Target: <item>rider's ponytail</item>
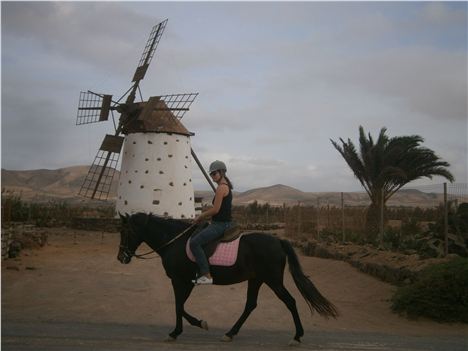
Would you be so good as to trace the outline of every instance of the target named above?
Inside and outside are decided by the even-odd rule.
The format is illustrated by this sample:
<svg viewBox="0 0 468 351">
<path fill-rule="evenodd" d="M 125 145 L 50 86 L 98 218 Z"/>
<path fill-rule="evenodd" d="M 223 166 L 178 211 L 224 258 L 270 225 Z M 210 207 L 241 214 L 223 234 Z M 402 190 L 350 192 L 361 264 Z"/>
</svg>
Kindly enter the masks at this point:
<svg viewBox="0 0 468 351">
<path fill-rule="evenodd" d="M 229 189 L 233 190 L 231 189 L 233 189 L 233 185 L 229 178 L 226 175 L 224 170 L 220 170 L 220 171 L 222 175 L 226 181 L 228 185 Z"/>
</svg>

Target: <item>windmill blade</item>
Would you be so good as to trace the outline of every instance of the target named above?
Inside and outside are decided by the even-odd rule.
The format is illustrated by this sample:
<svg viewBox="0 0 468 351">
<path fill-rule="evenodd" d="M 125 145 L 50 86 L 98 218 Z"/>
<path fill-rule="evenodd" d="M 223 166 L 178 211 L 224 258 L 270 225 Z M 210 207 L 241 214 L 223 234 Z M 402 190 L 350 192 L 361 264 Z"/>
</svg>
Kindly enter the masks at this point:
<svg viewBox="0 0 468 351">
<path fill-rule="evenodd" d="M 198 95 L 198 93 L 186 93 L 182 94 L 178 94 L 166 95 L 160 96 L 160 98 L 164 102 L 167 107 L 166 109 L 161 109 L 161 111 L 167 110 L 167 113 L 172 113 L 178 120 L 182 119 L 186 112 L 189 111 L 190 106 Z"/>
<path fill-rule="evenodd" d="M 80 92 L 80 96 L 78 106 L 78 111 L 77 116 L 76 125 L 95 123 L 108 120 L 109 112 L 111 108 L 112 95 L 99 94 L 89 91 L 85 92 Z"/>
<path fill-rule="evenodd" d="M 93 199 L 106 200 L 111 189 L 112 181 L 116 169 L 123 143 L 124 137 L 113 135 L 106 135 L 96 156 L 92 165 L 89 170 L 79 191 L 79 195 Z"/>
<path fill-rule="evenodd" d="M 148 40 L 145 47 L 137 68 L 133 77 L 132 82 L 137 82 L 143 79 L 145 75 L 149 65 L 153 57 L 158 44 L 166 26 L 168 19 L 167 19 L 162 22 L 158 24 L 153 27 Z"/>
<path fill-rule="evenodd" d="M 164 118 L 169 116 L 174 117 L 180 120 L 189 109 L 191 105 L 195 99 L 198 95 L 198 93 L 190 93 L 186 94 L 177 94 L 160 96 L 156 96 L 150 97 L 139 114 L 137 119 L 142 121 L 150 119 L 153 112 L 158 110 L 159 114 L 159 118 Z"/>
</svg>

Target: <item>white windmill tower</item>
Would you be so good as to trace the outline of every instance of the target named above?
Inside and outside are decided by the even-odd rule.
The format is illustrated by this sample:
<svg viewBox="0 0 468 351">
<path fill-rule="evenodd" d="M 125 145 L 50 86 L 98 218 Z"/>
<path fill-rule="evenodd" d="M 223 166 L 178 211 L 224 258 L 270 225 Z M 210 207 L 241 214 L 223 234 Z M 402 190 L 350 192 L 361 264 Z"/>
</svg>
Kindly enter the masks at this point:
<svg viewBox="0 0 468 351">
<path fill-rule="evenodd" d="M 116 203 L 116 213 L 128 213 L 143 212 L 178 218 L 193 218 L 195 214 L 194 197 L 191 170 L 191 155 L 214 190 L 213 185 L 197 158 L 191 147 L 190 138 L 192 134 L 182 124 L 180 120 L 188 110 L 198 93 L 165 95 L 149 97 L 148 101 L 135 102 L 136 92 L 140 93 L 139 84 L 144 77 L 168 20 L 167 19 L 153 27 L 133 78 L 131 87 L 116 101 L 112 100 L 112 96 L 89 91 L 80 93 L 77 120 L 77 125 L 107 121 L 110 113 L 114 122 L 115 135 L 106 135 L 78 194 L 94 199 L 107 200 L 112 181 L 123 145 L 123 154 L 118 185 L 118 197 Z M 116 126 L 113 110 L 121 114 Z M 126 97 L 125 103 L 120 102 Z"/>
</svg>

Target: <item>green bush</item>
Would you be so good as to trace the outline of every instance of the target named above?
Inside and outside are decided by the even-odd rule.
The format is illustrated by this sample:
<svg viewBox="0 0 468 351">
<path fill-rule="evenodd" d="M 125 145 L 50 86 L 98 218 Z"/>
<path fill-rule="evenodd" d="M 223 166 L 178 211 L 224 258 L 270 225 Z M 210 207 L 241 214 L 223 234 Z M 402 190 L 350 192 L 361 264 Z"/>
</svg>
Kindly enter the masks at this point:
<svg viewBox="0 0 468 351">
<path fill-rule="evenodd" d="M 19 222 L 28 220 L 29 211 L 28 207 L 22 200 L 20 195 L 15 194 L 6 192 L 2 190 L 2 222 L 17 221 Z"/>
<path fill-rule="evenodd" d="M 422 317 L 427 317 L 442 322 L 459 322 L 468 323 L 468 259 L 459 257 L 449 262 L 432 266 L 421 272 L 417 280 L 412 284 L 404 287 L 400 287 L 392 298 L 392 309 L 397 312 L 406 315 L 411 318 Z"/>
</svg>

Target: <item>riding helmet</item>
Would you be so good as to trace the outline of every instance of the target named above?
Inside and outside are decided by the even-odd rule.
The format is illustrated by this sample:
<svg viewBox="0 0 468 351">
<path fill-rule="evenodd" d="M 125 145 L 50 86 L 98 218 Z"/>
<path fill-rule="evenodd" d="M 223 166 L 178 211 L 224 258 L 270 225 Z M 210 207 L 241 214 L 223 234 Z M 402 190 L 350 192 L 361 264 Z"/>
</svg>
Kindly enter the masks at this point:
<svg viewBox="0 0 468 351">
<path fill-rule="evenodd" d="M 213 162 L 210 165 L 209 169 L 209 173 L 222 170 L 226 172 L 227 170 L 227 168 L 224 162 L 217 160 Z"/>
</svg>

